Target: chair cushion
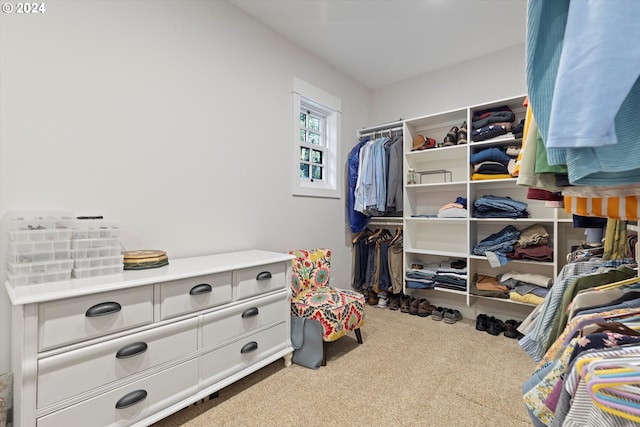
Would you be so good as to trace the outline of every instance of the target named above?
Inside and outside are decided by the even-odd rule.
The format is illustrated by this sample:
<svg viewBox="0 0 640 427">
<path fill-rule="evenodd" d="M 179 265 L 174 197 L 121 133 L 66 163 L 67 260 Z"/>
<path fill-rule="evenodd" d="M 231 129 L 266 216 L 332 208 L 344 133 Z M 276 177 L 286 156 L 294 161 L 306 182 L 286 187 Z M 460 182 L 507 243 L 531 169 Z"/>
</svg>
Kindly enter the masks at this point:
<svg viewBox="0 0 640 427">
<path fill-rule="evenodd" d="M 320 321 L 323 326 L 323 340 L 328 341 L 336 340 L 352 330 L 359 328 L 363 324 L 364 318 L 365 300 L 363 295 L 355 291 L 322 287 L 317 289 L 308 289 L 300 293 L 292 299 L 291 310 L 293 315 L 309 318 Z"/>
<path fill-rule="evenodd" d="M 329 281 L 331 249 L 316 249 L 314 250 L 299 250 L 289 252 L 297 258 L 292 260 L 292 277 L 291 281 L 292 295 L 296 296 L 299 292 L 314 288 L 324 287 L 329 285 Z"/>
</svg>

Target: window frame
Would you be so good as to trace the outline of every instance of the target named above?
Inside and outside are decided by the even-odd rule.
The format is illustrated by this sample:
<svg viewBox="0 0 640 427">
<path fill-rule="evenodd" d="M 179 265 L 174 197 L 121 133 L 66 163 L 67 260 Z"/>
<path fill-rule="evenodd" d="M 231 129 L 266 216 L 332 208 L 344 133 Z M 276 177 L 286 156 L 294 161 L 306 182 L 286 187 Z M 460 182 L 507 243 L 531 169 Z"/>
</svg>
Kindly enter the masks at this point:
<svg viewBox="0 0 640 427">
<path fill-rule="evenodd" d="M 293 127 L 292 195 L 299 196 L 333 198 L 340 198 L 341 179 L 339 163 L 341 109 L 341 102 L 338 98 L 319 89 L 308 83 L 294 77 L 292 96 L 293 100 Z M 310 111 L 317 116 L 324 117 L 324 129 L 322 129 L 325 145 L 317 145 L 310 143 L 301 143 L 300 138 L 300 113 Z M 311 179 L 312 169 L 310 168 L 310 178 L 300 177 L 300 147 L 323 150 L 323 160 L 324 178 L 320 180 Z"/>
</svg>

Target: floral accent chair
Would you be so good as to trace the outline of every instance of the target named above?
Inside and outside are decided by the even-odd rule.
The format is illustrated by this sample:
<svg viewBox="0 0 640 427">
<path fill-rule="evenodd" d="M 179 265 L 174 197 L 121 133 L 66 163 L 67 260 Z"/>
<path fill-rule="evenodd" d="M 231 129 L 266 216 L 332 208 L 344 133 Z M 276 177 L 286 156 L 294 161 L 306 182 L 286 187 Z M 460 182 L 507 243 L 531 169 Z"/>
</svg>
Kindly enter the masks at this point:
<svg viewBox="0 0 640 427">
<path fill-rule="evenodd" d="M 331 249 L 315 249 L 313 250 L 298 250 L 289 252 L 296 257 L 292 261 L 291 290 L 292 288 L 291 309 L 292 315 L 311 319 L 319 321 L 323 327 L 323 360 L 322 365 L 326 366 L 326 343 L 336 340 L 351 331 L 355 332 L 358 344 L 363 344 L 360 328 L 363 324 L 364 318 L 365 299 L 361 293 L 350 290 L 331 288 L 329 284 Z"/>
</svg>

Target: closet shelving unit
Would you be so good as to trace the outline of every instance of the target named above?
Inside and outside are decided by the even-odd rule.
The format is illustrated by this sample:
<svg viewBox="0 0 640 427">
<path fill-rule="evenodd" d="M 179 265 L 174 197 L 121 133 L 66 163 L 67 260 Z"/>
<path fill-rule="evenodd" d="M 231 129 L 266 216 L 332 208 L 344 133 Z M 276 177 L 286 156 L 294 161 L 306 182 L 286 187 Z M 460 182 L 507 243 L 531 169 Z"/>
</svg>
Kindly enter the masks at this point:
<svg viewBox="0 0 640 427">
<path fill-rule="evenodd" d="M 524 118 L 526 110 L 523 105 L 525 95 L 407 120 L 403 124 L 405 178 L 408 168 L 415 168 L 418 178 L 416 184 L 404 184 L 404 266 L 406 271 L 412 262 L 439 262 L 450 259 L 463 259 L 467 261 L 468 283 L 472 281 L 475 274 L 495 275 L 512 271 L 543 274 L 555 279 L 563 265 L 572 245 L 584 242 L 582 230 L 573 228 L 572 218 L 561 209 L 547 208 L 544 201 L 530 200 L 526 198 L 528 188 L 516 185 L 517 179 L 471 180 L 472 169 L 469 160 L 471 154 L 489 147 L 521 146 L 522 140 L 514 138 L 512 133 L 481 142 L 472 142 L 471 118 L 474 112 L 506 105 L 517 115 L 514 125 Z M 493 269 L 485 256 L 470 255 L 476 244 L 486 237 L 511 224 L 521 231 L 532 224 L 542 224 L 549 234 L 549 245 L 553 247 L 554 257 L 553 262 L 541 262 L 512 260 L 507 265 Z M 500 317 L 524 318 L 535 306 L 506 299 L 484 297 L 471 294 L 468 285 L 466 292 L 440 288 L 426 290 L 405 288 L 405 292 L 426 297 L 434 304 L 457 308 L 467 317 L 474 317 L 479 313 L 491 313 Z M 521 219 L 496 218 L 484 219 L 473 217 L 473 202 L 483 195 L 507 196 L 528 204 L 529 217 Z M 453 126 L 460 127 L 465 121 L 468 125 L 467 144 L 412 151 L 414 137 L 419 134 L 435 139 L 436 143 L 441 143 L 447 133 Z M 468 214 L 466 218 L 441 218 L 433 217 L 443 205 L 457 201 L 457 197 L 467 198 Z M 420 174 L 427 171 L 447 171 L 443 172 Z"/>
</svg>

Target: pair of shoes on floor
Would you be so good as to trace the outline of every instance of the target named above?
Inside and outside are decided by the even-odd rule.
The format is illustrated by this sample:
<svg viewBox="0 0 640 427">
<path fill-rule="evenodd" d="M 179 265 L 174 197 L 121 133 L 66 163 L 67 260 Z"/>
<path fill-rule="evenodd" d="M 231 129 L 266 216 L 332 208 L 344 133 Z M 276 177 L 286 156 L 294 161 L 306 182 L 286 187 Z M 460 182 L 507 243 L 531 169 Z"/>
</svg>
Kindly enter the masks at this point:
<svg viewBox="0 0 640 427">
<path fill-rule="evenodd" d="M 453 126 L 444 138 L 443 142 L 443 146 L 450 146 L 466 144 L 467 142 L 467 126 L 466 121 L 458 128 L 457 126 Z"/>
<path fill-rule="evenodd" d="M 497 336 L 504 332 L 505 337 L 516 338 L 518 337 L 517 327 L 522 323 L 512 319 L 503 322 L 503 321 L 492 316 L 489 316 L 485 314 L 479 314 L 476 319 L 476 330 L 481 331 L 485 331 L 492 335 Z"/>
<path fill-rule="evenodd" d="M 431 315 L 432 320 L 438 321 L 443 320 L 445 323 L 452 324 L 462 319 L 461 311 L 444 307 L 437 307 L 433 311 Z"/>
<path fill-rule="evenodd" d="M 413 315 L 417 315 L 421 317 L 427 317 L 432 314 L 433 311 L 436 307 L 430 304 L 429 300 L 425 298 L 410 297 L 409 310 L 409 314 Z"/>
</svg>

